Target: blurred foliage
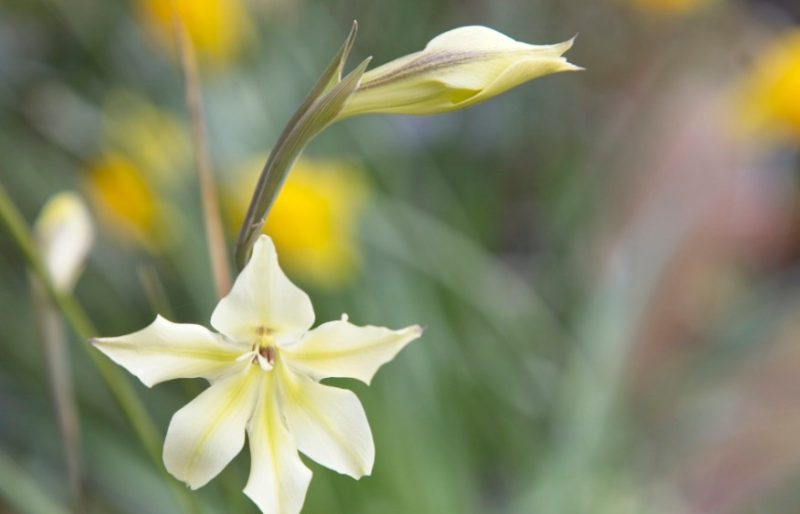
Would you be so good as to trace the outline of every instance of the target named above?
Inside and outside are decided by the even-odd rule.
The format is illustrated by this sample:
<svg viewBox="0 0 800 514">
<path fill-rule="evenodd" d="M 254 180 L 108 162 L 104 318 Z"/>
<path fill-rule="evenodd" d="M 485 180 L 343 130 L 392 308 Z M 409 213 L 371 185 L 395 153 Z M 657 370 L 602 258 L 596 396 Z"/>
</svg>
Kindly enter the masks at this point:
<svg viewBox="0 0 800 514">
<path fill-rule="evenodd" d="M 288 273 L 310 292 L 321 320 L 348 313 L 352 321 L 397 327 L 420 322 L 427 333 L 383 370 L 370 388 L 344 381 L 363 400 L 378 448 L 374 475 L 357 482 L 309 463 L 315 473 L 304 513 L 358 513 L 791 513 L 800 510 L 800 352 L 800 195 L 797 9 L 793 2 L 602 0 L 341 2 L 336 1 L 176 1 L 200 56 L 210 149 L 217 178 L 233 212 L 243 213 L 255 155 L 265 154 L 356 18 L 361 29 L 351 63 L 373 54 L 376 65 L 420 48 L 431 37 L 458 25 L 483 24 L 530 43 L 553 43 L 580 34 L 569 57 L 588 71 L 544 78 L 470 110 L 436 117 L 366 117 L 339 123 L 312 144 L 268 221 Z M 188 140 L 189 129 L 180 71 L 173 56 L 170 22 L 159 1 L 7 0 L 0 8 L 0 180 L 30 223 L 49 197 L 65 189 L 80 191 L 89 201 L 99 234 L 75 294 L 103 336 L 126 333 L 147 325 L 158 311 L 175 321 L 202 323 L 216 304 Z M 69 512 L 69 488 L 24 261 L 9 234 L 0 234 L 0 512 Z M 70 355 L 80 418 L 88 513 L 176 513 L 166 480 L 150 461 L 80 346 L 87 342 L 70 337 Z M 241 492 L 247 476 L 247 458 L 240 458 L 196 494 L 204 513 L 257 512 Z M 163 432 L 171 415 L 204 386 L 200 381 L 135 387 Z"/>
</svg>

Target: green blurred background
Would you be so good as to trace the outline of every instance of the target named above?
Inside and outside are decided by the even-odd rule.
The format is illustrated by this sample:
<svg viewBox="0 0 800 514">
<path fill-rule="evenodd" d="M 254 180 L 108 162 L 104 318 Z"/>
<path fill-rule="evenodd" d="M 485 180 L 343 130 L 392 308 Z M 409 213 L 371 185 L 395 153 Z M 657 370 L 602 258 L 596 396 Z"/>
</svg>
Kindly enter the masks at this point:
<svg viewBox="0 0 800 514">
<path fill-rule="evenodd" d="M 372 54 L 378 64 L 422 48 L 431 37 L 459 25 L 482 24 L 529 43 L 554 43 L 580 34 L 568 57 L 587 71 L 545 77 L 466 111 L 431 117 L 369 116 L 337 124 L 313 142 L 291 176 L 267 224 L 286 270 L 313 298 L 319 321 L 349 313 L 352 322 L 397 327 L 420 322 L 427 332 L 381 371 L 370 388 L 343 380 L 364 402 L 378 448 L 374 474 L 357 482 L 316 465 L 304 513 L 356 514 L 793 513 L 800 511 L 800 20 L 796 1 L 608 0 L 457 1 L 187 0 L 177 2 L 198 53 L 212 158 L 231 247 L 265 154 L 357 18 L 361 27 L 351 63 Z M 116 335 L 142 328 L 159 312 L 175 321 L 205 324 L 216 301 L 206 249 L 181 73 L 174 54 L 170 18 L 163 0 L 6 0 L 0 3 L 0 180 L 30 224 L 52 194 L 76 190 L 90 205 L 97 237 L 74 294 L 102 335 Z M 0 231 L 0 485 L 0 513 L 70 513 L 70 490 L 25 263 L 12 238 Z M 152 464 L 74 335 L 67 331 L 80 423 L 87 513 L 180 513 L 161 470 Z M 241 492 L 249 467 L 245 452 L 196 495 L 205 514 L 258 512 Z M 200 380 L 134 387 L 164 434 L 171 415 L 204 387 Z"/>
</svg>

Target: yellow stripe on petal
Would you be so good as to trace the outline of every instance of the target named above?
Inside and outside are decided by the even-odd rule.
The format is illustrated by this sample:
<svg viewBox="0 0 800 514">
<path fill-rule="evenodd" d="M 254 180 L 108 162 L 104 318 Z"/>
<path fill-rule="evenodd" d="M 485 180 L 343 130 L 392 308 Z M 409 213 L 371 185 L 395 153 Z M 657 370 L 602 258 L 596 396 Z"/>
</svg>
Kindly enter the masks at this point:
<svg viewBox="0 0 800 514">
<path fill-rule="evenodd" d="M 196 378 L 200 377 L 212 380 L 231 372 L 239 357 L 248 351 L 250 347 L 237 345 L 228 342 L 200 325 L 174 323 L 159 316 L 148 327 L 133 333 L 116 337 L 94 339 L 92 343 L 112 360 L 136 376 L 149 387 L 161 382 L 178 378 Z"/>
<path fill-rule="evenodd" d="M 170 423 L 165 440 L 163 455 L 165 466 L 172 475 L 186 483 L 193 489 L 203 486 L 221 471 L 241 450 L 244 444 L 246 426 L 257 400 L 259 380 L 262 374 L 259 367 L 246 363 L 246 369 L 236 374 L 217 381 L 192 401 L 175 413 Z"/>
<path fill-rule="evenodd" d="M 319 379 L 331 377 L 342 377 L 355 378 L 368 384 L 381 366 L 393 359 L 402 348 L 422 334 L 422 328 L 416 325 L 399 330 L 373 326 L 357 326 L 343 320 L 325 323 L 314 329 L 301 342 L 281 349 L 282 358 L 295 369 Z"/>
<path fill-rule="evenodd" d="M 299 450 L 312 459 L 324 466 L 357 479 L 370 474 L 374 463 L 375 448 L 366 415 L 358 398 L 350 391 L 320 384 L 311 379 L 295 373 L 282 364 L 275 368 L 278 373 L 283 397 L 281 405 L 289 429 L 295 438 Z"/>
<path fill-rule="evenodd" d="M 251 457 L 250 475 L 243 492 L 254 501 L 262 512 L 272 514 L 297 514 L 301 511 L 312 475 L 311 471 L 305 466 L 299 456 L 292 436 L 282 422 L 277 402 L 274 373 L 263 374 L 258 403 L 247 427 Z"/>
</svg>

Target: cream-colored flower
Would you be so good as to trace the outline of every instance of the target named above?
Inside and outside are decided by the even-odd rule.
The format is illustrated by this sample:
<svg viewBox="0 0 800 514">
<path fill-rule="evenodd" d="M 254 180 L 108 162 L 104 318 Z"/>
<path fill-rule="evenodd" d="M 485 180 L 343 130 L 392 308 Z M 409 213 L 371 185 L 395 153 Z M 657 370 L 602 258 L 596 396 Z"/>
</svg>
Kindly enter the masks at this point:
<svg viewBox="0 0 800 514">
<path fill-rule="evenodd" d="M 431 40 L 423 50 L 400 58 L 369 71 L 364 74 L 357 89 L 349 99 L 338 118 L 343 119 L 354 115 L 370 113 L 415 114 L 421 115 L 447 112 L 468 107 L 498 95 L 525 82 L 549 74 L 582 69 L 570 63 L 562 56 L 572 45 L 572 40 L 552 45 L 533 45 L 519 42 L 492 29 L 481 26 L 467 26 L 448 31 Z"/>
<path fill-rule="evenodd" d="M 72 192 L 62 192 L 53 196 L 44 206 L 35 224 L 35 233 L 45 266 L 56 289 L 60 291 L 68 291 L 72 289 L 82 269 L 94 238 L 94 230 L 88 210 L 80 196 Z"/>
<path fill-rule="evenodd" d="M 370 473 L 374 462 L 374 445 L 366 417 L 358 398 L 350 391 L 318 383 L 327 377 L 350 377 L 369 383 L 377 370 L 422 333 L 417 325 L 398 330 L 369 326 L 355 326 L 345 319 L 325 323 L 309 331 L 315 317 L 309 297 L 288 280 L 280 268 L 272 241 L 262 234 L 254 246 L 252 257 L 237 279 L 229 295 L 221 300 L 212 314 L 211 324 L 219 334 L 197 325 L 171 323 L 160 316 L 146 329 L 123 336 L 93 340 L 96 347 L 150 386 L 169 379 L 205 377 L 212 385 L 173 416 L 167 432 L 163 455 L 167 470 L 194 489 L 203 486 L 223 469 L 241 450 L 247 433 L 251 455 L 251 473 L 244 491 L 265 514 L 296 514 L 301 510 L 312 473 L 298 457 L 298 450 L 324 466 L 357 479 Z"/>
</svg>

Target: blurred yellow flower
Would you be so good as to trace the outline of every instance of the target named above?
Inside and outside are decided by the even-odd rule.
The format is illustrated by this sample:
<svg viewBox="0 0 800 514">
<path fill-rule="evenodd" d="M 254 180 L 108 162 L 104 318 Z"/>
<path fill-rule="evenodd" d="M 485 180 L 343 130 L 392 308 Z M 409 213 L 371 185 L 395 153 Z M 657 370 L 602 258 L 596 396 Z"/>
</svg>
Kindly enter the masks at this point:
<svg viewBox="0 0 800 514">
<path fill-rule="evenodd" d="M 94 205 L 101 215 L 101 219 L 108 224 L 113 234 L 124 240 L 133 241 L 151 251 L 156 251 L 169 242 L 169 219 L 163 202 L 144 178 L 140 169 L 131 160 L 118 153 L 108 152 L 101 155 L 87 165 L 85 176 L 85 186 Z"/>
<path fill-rule="evenodd" d="M 188 168 L 189 158 L 191 154 L 187 131 L 179 119 L 170 112 L 160 109 L 149 102 L 139 94 L 128 90 L 121 89 L 112 92 L 103 103 L 103 128 L 106 141 L 106 146 L 127 156 L 133 160 L 148 179 L 156 183 L 166 185 L 175 183 Z"/>
<path fill-rule="evenodd" d="M 142 20 L 158 42 L 166 49 L 174 48 L 175 35 L 173 21 L 176 14 L 183 24 L 199 56 L 215 63 L 221 63 L 234 58 L 242 47 L 250 29 L 245 7 L 240 0 L 138 0 Z"/>
<path fill-rule="evenodd" d="M 357 245 L 355 241 L 358 218 L 365 204 L 367 189 L 362 174 L 355 168 L 340 162 L 302 158 L 296 163 L 271 210 L 263 231 L 272 237 L 288 270 L 299 277 L 326 288 L 335 288 L 349 281 L 357 269 L 359 260 Z M 264 160 L 260 159 L 245 168 L 244 179 L 229 191 L 226 203 L 231 222 L 231 233 L 237 233 L 243 219 Z"/>
<path fill-rule="evenodd" d="M 781 137 L 787 137 L 800 141 L 800 28 L 782 36 L 762 51 L 751 70 L 735 87 L 733 102 L 742 126 L 749 134 L 758 133 Z"/>
<path fill-rule="evenodd" d="M 706 5 L 712 0 L 629 0 L 630 3 L 636 7 L 648 12 L 661 15 L 679 15 L 688 13 Z"/>
<path fill-rule="evenodd" d="M 128 90 L 118 90 L 111 93 L 103 103 L 103 129 L 104 139 L 101 151 L 86 164 L 84 184 L 96 209 L 103 214 L 102 219 L 114 235 L 127 242 L 132 242 L 150 251 L 160 251 L 170 245 L 178 234 L 174 229 L 180 216 L 169 208 L 163 197 L 164 190 L 179 185 L 188 166 L 190 151 L 188 138 L 180 120 L 168 112 L 158 108 L 136 93 Z"/>
</svg>

